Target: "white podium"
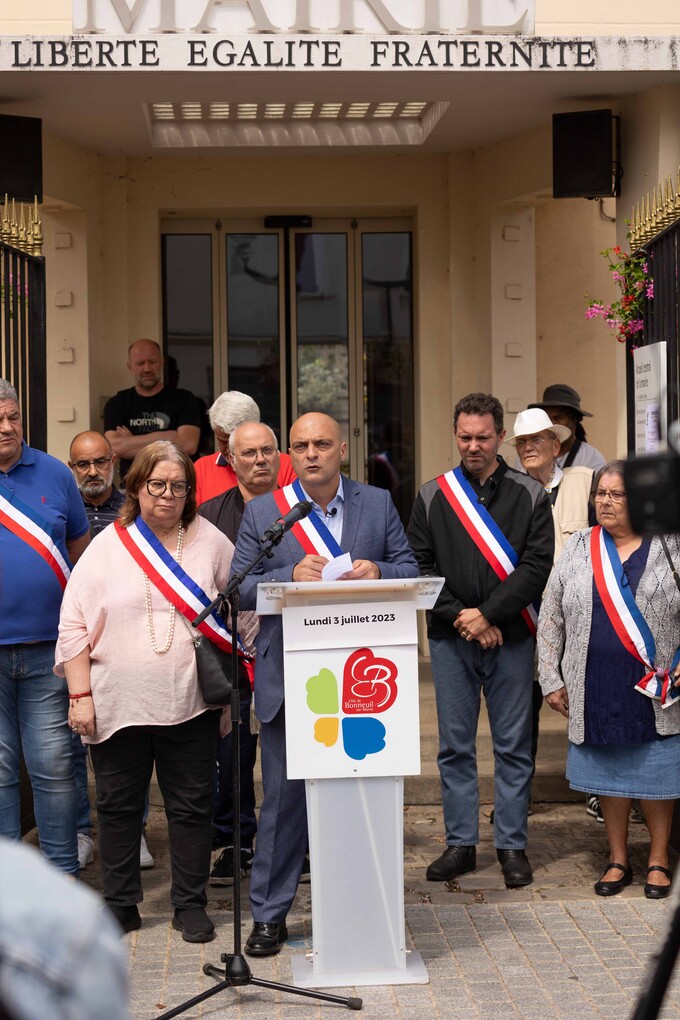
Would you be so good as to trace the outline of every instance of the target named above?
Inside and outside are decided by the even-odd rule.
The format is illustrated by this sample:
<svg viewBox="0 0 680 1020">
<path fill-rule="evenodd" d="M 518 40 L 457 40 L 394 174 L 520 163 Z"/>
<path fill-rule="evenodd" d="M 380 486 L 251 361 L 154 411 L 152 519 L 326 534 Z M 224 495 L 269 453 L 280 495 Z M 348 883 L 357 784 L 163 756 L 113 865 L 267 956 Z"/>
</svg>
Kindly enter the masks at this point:
<svg viewBox="0 0 680 1020">
<path fill-rule="evenodd" d="M 306 780 L 311 870 L 313 949 L 308 955 L 292 957 L 293 981 L 298 987 L 327 987 L 428 982 L 428 975 L 419 953 L 405 949 L 403 856 L 403 777 L 420 773 L 420 749 L 416 610 L 432 608 L 444 582 L 439 577 L 355 582 L 262 583 L 258 587 L 258 614 L 282 613 L 283 625 L 288 778 Z"/>
</svg>

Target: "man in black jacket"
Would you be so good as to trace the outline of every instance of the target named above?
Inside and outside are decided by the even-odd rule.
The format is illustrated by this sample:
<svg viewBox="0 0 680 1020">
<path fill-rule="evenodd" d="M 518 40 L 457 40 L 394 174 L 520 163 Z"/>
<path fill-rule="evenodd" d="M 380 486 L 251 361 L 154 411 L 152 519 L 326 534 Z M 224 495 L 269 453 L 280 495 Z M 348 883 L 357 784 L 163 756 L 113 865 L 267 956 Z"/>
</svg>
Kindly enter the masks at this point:
<svg viewBox="0 0 680 1020">
<path fill-rule="evenodd" d="M 443 576 L 446 583 L 434 608 L 428 616 L 428 632 L 437 703 L 440 749 L 438 756 L 447 844 L 444 854 L 428 867 L 427 879 L 446 882 L 476 868 L 476 845 L 479 840 L 479 804 L 475 744 L 482 688 L 486 699 L 495 757 L 494 800 L 494 839 L 507 887 L 528 885 L 533 877 L 526 853 L 528 808 L 533 767 L 531 753 L 531 716 L 536 603 L 540 598 L 552 566 L 554 531 L 549 500 L 541 484 L 507 466 L 497 454 L 505 438 L 502 406 L 494 396 L 476 392 L 463 398 L 454 409 L 454 433 L 462 465 L 420 487 L 407 533 L 422 574 Z"/>
</svg>

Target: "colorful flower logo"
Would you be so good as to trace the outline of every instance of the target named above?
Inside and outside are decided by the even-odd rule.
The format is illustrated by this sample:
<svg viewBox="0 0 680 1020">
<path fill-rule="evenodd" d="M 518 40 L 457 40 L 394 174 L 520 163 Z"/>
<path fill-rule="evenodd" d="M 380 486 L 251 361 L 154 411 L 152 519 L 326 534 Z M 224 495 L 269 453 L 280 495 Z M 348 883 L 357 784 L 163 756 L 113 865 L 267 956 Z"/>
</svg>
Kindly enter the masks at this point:
<svg viewBox="0 0 680 1020">
<path fill-rule="evenodd" d="M 309 678 L 306 685 L 308 708 L 318 717 L 314 724 L 314 739 L 329 748 L 337 743 L 341 727 L 343 747 L 348 757 L 358 761 L 385 748 L 386 729 L 381 721 L 371 717 L 385 712 L 394 704 L 398 693 L 397 677 L 398 671 L 395 663 L 388 659 L 377 657 L 370 648 L 361 648 L 351 653 L 343 666 L 342 704 L 340 704 L 337 678 L 330 669 L 322 668 L 318 674 Z"/>
</svg>

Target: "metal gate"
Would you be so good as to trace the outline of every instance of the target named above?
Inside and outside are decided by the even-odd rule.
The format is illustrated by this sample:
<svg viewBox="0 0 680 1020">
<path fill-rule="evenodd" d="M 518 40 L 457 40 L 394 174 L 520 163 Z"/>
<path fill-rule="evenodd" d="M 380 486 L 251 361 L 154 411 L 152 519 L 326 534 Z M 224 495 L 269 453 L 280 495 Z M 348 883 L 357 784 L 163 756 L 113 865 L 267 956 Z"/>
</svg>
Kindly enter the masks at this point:
<svg viewBox="0 0 680 1020">
<path fill-rule="evenodd" d="M 17 390 L 23 414 L 25 439 L 28 444 L 45 451 L 47 440 L 46 387 L 46 327 L 45 266 L 42 254 L 42 228 L 37 201 L 26 209 L 5 196 L 0 227 L 0 377 L 9 380 Z"/>
</svg>

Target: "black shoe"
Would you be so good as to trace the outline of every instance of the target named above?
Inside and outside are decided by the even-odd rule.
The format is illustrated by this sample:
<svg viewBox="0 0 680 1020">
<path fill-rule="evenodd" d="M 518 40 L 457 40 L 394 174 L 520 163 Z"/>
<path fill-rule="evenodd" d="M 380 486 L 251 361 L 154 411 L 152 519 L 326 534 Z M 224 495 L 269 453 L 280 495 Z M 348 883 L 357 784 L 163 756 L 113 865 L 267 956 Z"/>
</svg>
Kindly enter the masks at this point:
<svg viewBox="0 0 680 1020">
<path fill-rule="evenodd" d="M 309 884 L 311 880 L 311 876 L 310 859 L 308 854 L 305 856 L 299 881 L 300 884 Z"/>
<path fill-rule="evenodd" d="M 124 933 L 128 933 L 141 927 L 141 918 L 136 904 L 123 906 L 109 903 L 107 906 L 120 925 Z"/>
<path fill-rule="evenodd" d="M 203 907 L 190 907 L 175 910 L 172 922 L 173 929 L 181 932 L 183 940 L 192 943 L 201 943 L 210 941 L 215 938 L 215 928 Z"/>
<path fill-rule="evenodd" d="M 668 897 L 671 889 L 671 885 L 665 885 L 653 884 L 646 880 L 644 887 L 644 894 L 646 898 L 653 899 L 664 899 Z M 650 866 L 647 870 L 647 878 L 653 872 L 657 871 L 663 874 L 668 878 L 670 883 L 672 880 L 672 872 L 664 867 L 660 866 Z"/>
<path fill-rule="evenodd" d="M 228 846 L 223 851 L 216 861 L 210 873 L 210 884 L 218 886 L 230 886 L 234 884 L 233 867 L 233 846 Z M 254 855 L 252 848 L 241 849 L 241 877 L 246 878 L 251 870 Z"/>
<path fill-rule="evenodd" d="M 594 884 L 594 890 L 597 895 L 604 896 L 609 896 L 618 894 L 626 886 L 631 884 L 633 876 L 631 865 L 624 866 L 615 862 L 611 862 L 606 865 L 604 875 L 609 870 L 613 868 L 620 870 L 623 876 L 617 880 L 605 881 L 601 879 Z"/>
<path fill-rule="evenodd" d="M 532 870 L 525 851 L 521 849 L 498 849 L 497 856 L 502 868 L 505 883 L 508 888 L 514 888 L 529 885 L 533 880 Z"/>
<path fill-rule="evenodd" d="M 263 922 L 254 922 L 253 927 L 245 945 L 245 952 L 252 956 L 265 956 L 277 954 L 288 939 L 288 933 L 285 923 Z"/>
<path fill-rule="evenodd" d="M 430 881 L 453 881 L 457 876 L 476 870 L 476 846 L 448 846 L 441 856 L 429 865 L 426 872 L 426 878 Z"/>
</svg>

